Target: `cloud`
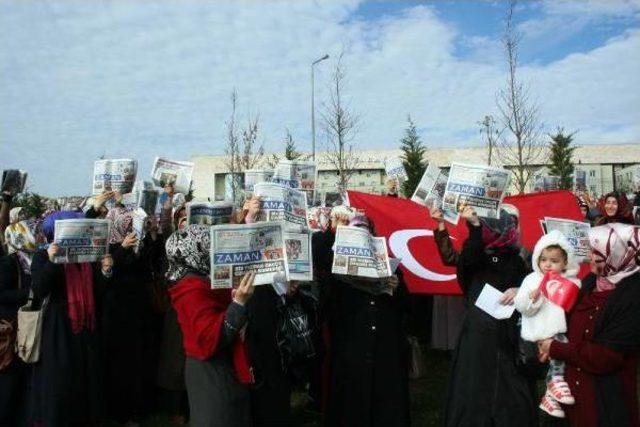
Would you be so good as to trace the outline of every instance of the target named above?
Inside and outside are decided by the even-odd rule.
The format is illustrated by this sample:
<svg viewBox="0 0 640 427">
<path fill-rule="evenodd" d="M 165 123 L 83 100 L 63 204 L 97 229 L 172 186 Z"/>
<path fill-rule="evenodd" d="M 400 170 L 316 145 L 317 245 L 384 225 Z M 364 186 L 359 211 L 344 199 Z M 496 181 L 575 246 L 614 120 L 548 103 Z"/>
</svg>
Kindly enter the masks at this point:
<svg viewBox="0 0 640 427">
<path fill-rule="evenodd" d="M 19 167 L 29 170 L 32 189 L 51 195 L 88 193 L 93 162 L 100 155 L 138 158 L 142 175 L 147 176 L 154 156 L 163 155 L 185 160 L 196 154 L 221 154 L 224 149 L 224 124 L 230 113 L 229 96 L 234 87 L 238 90 L 241 122 L 250 114 L 260 114 L 261 136 L 268 150 L 281 150 L 285 127 L 290 128 L 301 149 L 310 148 L 310 62 L 327 52 L 332 58 L 316 66 L 316 96 L 318 113 L 326 96 L 333 62 L 344 48 L 348 82 L 345 95 L 351 107 L 362 117 L 362 127 L 355 144 L 369 148 L 396 148 L 410 113 L 430 146 L 479 144 L 476 122 L 495 110 L 495 92 L 505 81 L 504 63 L 496 48 L 497 41 L 487 36 L 467 36 L 464 30 L 442 21 L 437 15 L 437 2 L 425 7 L 410 3 L 399 13 L 367 20 L 355 18 L 360 1 L 338 1 L 210 2 L 204 1 L 114 2 L 20 1 L 0 2 L 0 167 Z M 570 55 L 549 64 L 524 66 L 521 72 L 540 102 L 543 121 L 550 126 L 563 125 L 569 130 L 579 129 L 578 143 L 637 142 L 640 134 L 638 108 L 639 30 L 629 30 L 590 52 Z M 597 12 L 572 3 L 556 6 L 550 1 L 541 8 L 545 15 L 568 13 L 620 14 L 637 4 L 593 5 Z M 471 52 L 462 58 L 456 56 L 456 43 L 463 39 Z"/>
</svg>

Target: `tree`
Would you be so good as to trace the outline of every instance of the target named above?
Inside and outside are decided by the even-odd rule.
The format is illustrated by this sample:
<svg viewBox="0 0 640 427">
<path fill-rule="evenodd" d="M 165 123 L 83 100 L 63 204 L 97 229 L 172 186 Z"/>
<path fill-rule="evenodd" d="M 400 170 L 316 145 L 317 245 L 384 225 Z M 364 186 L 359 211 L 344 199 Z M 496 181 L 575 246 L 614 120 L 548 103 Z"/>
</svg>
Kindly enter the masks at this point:
<svg viewBox="0 0 640 427">
<path fill-rule="evenodd" d="M 564 133 L 564 129 L 558 127 L 556 134 L 548 134 L 551 139 L 549 144 L 550 158 L 551 165 L 549 168 L 550 175 L 559 177 L 558 185 L 558 189 L 569 190 L 573 189 L 573 180 L 574 166 L 572 160 L 573 153 L 576 147 L 572 146 L 573 138 L 576 132 L 566 135 Z"/>
<path fill-rule="evenodd" d="M 310 157 L 310 155 L 301 153 L 297 149 L 296 144 L 288 128 L 286 132 L 284 143 L 285 143 L 285 149 L 284 153 L 282 157 L 276 154 L 272 154 L 270 158 L 266 162 L 268 166 L 272 169 L 276 167 L 281 158 L 288 160 L 308 160 Z"/>
<path fill-rule="evenodd" d="M 346 81 L 346 74 L 342 63 L 343 53 L 341 53 L 336 64 L 331 80 L 329 92 L 330 92 L 329 102 L 324 106 L 324 110 L 321 114 L 322 126 L 325 136 L 327 145 L 326 160 L 338 172 L 338 191 L 345 191 L 348 187 L 349 182 L 357 167 L 359 159 L 354 150 L 352 142 L 358 131 L 359 117 L 351 110 L 343 98 Z"/>
<path fill-rule="evenodd" d="M 484 120 L 477 123 L 480 127 L 480 134 L 483 135 L 486 143 L 487 153 L 487 165 L 491 167 L 495 147 L 497 142 L 502 134 L 504 129 L 500 130 L 497 127 L 494 117 L 490 115 L 486 115 Z"/>
<path fill-rule="evenodd" d="M 246 170 L 253 169 L 259 165 L 264 155 L 264 148 L 262 144 L 258 145 L 259 115 L 253 117 L 249 116 L 247 122 L 247 126 L 239 131 L 236 118 L 238 98 L 237 92 L 234 87 L 231 96 L 232 112 L 226 123 L 227 132 L 227 139 L 225 147 L 225 153 L 227 157 L 225 164 L 231 177 L 231 195 L 233 201 L 237 201 L 241 191 L 242 183 L 239 175 Z"/>
<path fill-rule="evenodd" d="M 19 194 L 14 198 L 12 203 L 13 207 L 22 207 L 25 212 L 25 216 L 28 218 L 40 218 L 45 211 L 46 211 L 45 200 L 43 197 L 36 193 L 30 192 L 24 192 Z"/>
<path fill-rule="evenodd" d="M 416 129 L 415 125 L 410 116 L 407 117 L 408 126 L 405 130 L 405 135 L 401 140 L 401 145 L 400 149 L 403 151 L 402 160 L 407 176 L 407 180 L 402 183 L 402 190 L 405 197 L 411 197 L 420 181 L 426 169 L 426 163 L 424 160 L 424 156 L 427 150 L 420 139 Z"/>
<path fill-rule="evenodd" d="M 502 42 L 507 61 L 508 71 L 506 86 L 498 92 L 496 101 L 500 116 L 499 120 L 506 131 L 497 139 L 496 152 L 505 166 L 512 166 L 516 190 L 520 193 L 524 193 L 532 174 L 531 166 L 544 162 L 544 143 L 540 137 L 541 129 L 537 104 L 531 100 L 528 86 L 522 83 L 518 78 L 518 47 L 521 37 L 514 27 L 513 17 L 516 1 L 511 0 L 505 22 L 505 30 Z"/>
</svg>

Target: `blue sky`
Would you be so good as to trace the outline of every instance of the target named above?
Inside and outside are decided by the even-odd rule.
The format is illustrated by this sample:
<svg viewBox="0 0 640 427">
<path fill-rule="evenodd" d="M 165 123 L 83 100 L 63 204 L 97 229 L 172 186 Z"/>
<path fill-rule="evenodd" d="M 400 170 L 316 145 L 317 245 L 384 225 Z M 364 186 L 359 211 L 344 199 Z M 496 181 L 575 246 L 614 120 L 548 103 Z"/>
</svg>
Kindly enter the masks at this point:
<svg viewBox="0 0 640 427">
<path fill-rule="evenodd" d="M 356 0 L 220 1 L 135 1 L 3 0 L 0 4 L 0 168 L 17 167 L 30 171 L 30 189 L 49 195 L 84 194 L 89 192 L 93 162 L 98 156 L 138 158 L 142 177 L 146 176 L 156 154 L 184 160 L 199 154 L 222 154 L 226 121 L 230 112 L 229 96 L 234 87 L 238 92 L 241 125 L 250 116 L 260 115 L 260 139 L 271 152 L 281 150 L 285 128 L 289 128 L 302 150 L 310 148 L 309 99 L 309 63 L 326 52 L 332 57 L 316 67 L 316 95 L 318 114 L 326 100 L 330 73 L 342 49 L 348 77 L 346 95 L 350 106 L 361 116 L 361 128 L 354 142 L 356 147 L 394 148 L 402 135 L 408 113 L 413 117 L 428 147 L 480 145 L 476 122 L 496 111 L 495 94 L 505 81 L 505 66 L 500 44 L 505 1 L 421 1 L 367 2 Z M 574 131 L 578 143 L 640 143 L 640 0 L 542 1 L 521 2 L 515 16 L 521 36 L 521 75 L 540 105 L 541 119 L 548 131 L 560 126 Z M 319 148 L 323 148 L 321 126 L 318 122 Z"/>
</svg>

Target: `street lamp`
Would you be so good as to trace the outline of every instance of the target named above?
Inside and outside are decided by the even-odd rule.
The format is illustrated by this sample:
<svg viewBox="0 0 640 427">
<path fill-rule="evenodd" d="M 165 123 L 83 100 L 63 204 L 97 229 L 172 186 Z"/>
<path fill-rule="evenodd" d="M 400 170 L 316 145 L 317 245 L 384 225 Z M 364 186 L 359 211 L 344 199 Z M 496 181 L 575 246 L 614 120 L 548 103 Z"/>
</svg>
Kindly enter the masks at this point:
<svg viewBox="0 0 640 427">
<path fill-rule="evenodd" d="M 316 161 L 315 160 L 315 115 L 314 92 L 314 67 L 316 64 L 329 58 L 329 54 L 325 54 L 324 56 L 312 62 L 311 67 L 311 116 L 312 138 L 312 160 Z"/>
</svg>

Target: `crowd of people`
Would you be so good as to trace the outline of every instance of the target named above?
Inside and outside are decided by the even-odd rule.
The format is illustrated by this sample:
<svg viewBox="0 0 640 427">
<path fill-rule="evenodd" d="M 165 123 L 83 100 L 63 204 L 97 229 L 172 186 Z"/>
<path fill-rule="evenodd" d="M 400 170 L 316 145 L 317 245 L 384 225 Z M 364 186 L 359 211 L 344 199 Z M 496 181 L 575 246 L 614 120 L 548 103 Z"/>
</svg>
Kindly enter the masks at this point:
<svg viewBox="0 0 640 427">
<path fill-rule="evenodd" d="M 188 224 L 184 202 L 169 184 L 164 190 L 159 217 L 146 219 L 144 239 L 139 242 L 133 230 L 133 214 L 120 203 L 120 195 L 110 190 L 94 198 L 85 211 L 52 211 L 39 218 L 26 218 L 24 209 L 13 206 L 13 195 L 4 193 L 0 210 L 0 337 L 0 377 L 0 426 L 93 426 L 107 420 L 125 425 L 137 425 L 160 405 L 176 425 L 188 423 L 194 427 L 225 426 L 291 426 L 291 391 L 304 390 L 327 426 L 410 426 L 407 324 L 411 299 L 400 272 L 382 281 L 389 293 L 370 293 L 350 279 L 331 273 L 336 226 L 364 227 L 375 236 L 375 226 L 364 214 L 335 209 L 328 229 L 312 234 L 314 285 L 292 282 L 254 286 L 254 274 L 246 274 L 234 290 L 210 288 L 210 236 L 208 227 Z M 531 254 L 521 248 L 518 209 L 504 204 L 499 219 L 480 218 L 469 205 L 460 210 L 469 235 L 459 251 L 455 248 L 440 210 L 430 212 L 438 224 L 433 236 L 444 265 L 455 266 L 464 304 L 443 408 L 446 426 L 536 426 L 542 413 L 573 426 L 640 426 L 636 385 L 637 356 L 640 349 L 640 227 L 634 226 L 630 201 L 613 192 L 596 203 L 578 198 L 585 220 L 593 223 L 589 236 L 591 273 L 579 281 L 578 266 L 564 235 L 552 232 L 542 237 Z M 109 254 L 96 263 L 56 264 L 55 221 L 76 218 L 105 218 L 110 221 Z M 26 307 L 43 312 L 39 361 L 26 363 L 13 348 L 18 310 Z M 499 321 L 474 304 L 487 282 L 504 294 L 500 303 L 517 307 L 513 316 Z M 567 308 L 539 289 L 541 281 L 552 279 L 567 290 L 577 287 L 575 300 Z M 261 202 L 254 197 L 231 214 L 230 222 L 239 224 L 256 222 Z M 540 397 L 535 382 L 545 378 L 545 392 Z"/>
</svg>

